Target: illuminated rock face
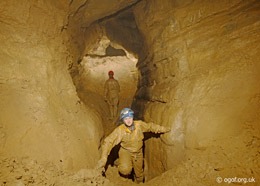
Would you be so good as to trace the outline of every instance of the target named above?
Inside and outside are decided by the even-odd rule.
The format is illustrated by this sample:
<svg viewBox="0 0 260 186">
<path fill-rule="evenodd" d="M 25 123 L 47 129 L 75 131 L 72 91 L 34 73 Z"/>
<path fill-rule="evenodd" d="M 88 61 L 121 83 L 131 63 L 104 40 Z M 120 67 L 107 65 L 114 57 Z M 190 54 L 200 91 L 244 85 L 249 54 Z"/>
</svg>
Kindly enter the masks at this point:
<svg viewBox="0 0 260 186">
<path fill-rule="evenodd" d="M 1 96 L 0 100 L 1 114 L 0 112 L 1 153 L 3 156 L 18 157 L 24 157 L 26 156 L 39 161 L 50 161 L 62 168 L 67 169 L 73 169 L 83 167 L 93 167 L 98 155 L 98 144 L 101 133 L 101 120 L 90 110 L 84 107 L 77 96 L 72 80 L 67 69 L 68 55 L 68 50 L 65 43 L 67 35 L 61 32 L 62 25 L 64 24 L 66 16 L 66 11 L 57 6 L 53 2 L 37 1 L 38 2 L 28 1 L 19 2 L 13 1 L 1 1 L 0 32 L 1 47 L 0 51 L 1 61 Z"/>
<path fill-rule="evenodd" d="M 242 155 L 236 158 L 225 166 L 228 167 L 237 161 L 241 162 L 256 159 L 257 151 L 246 151 L 241 152 L 237 149 L 245 149 L 246 145 L 256 138 L 259 145 L 259 123 L 260 117 L 259 113 L 260 77 L 260 59 L 259 55 L 260 47 L 260 23 L 259 19 L 260 7 L 259 1 L 172 1 L 168 0 L 160 1 L 141 1 L 135 9 L 135 16 L 139 30 L 143 33 L 147 50 L 147 59 L 138 65 L 142 75 L 136 96 L 135 108 L 139 110 L 139 115 L 148 121 L 153 121 L 162 125 L 172 127 L 172 131 L 163 137 L 165 143 L 173 146 L 166 146 L 157 139 L 148 140 L 146 147 L 146 158 L 149 169 L 149 178 L 153 177 L 170 168 L 176 168 L 180 161 L 193 153 L 192 149 L 206 149 L 214 146 L 218 147 L 222 145 L 224 149 L 222 153 L 231 154 L 235 152 Z M 215 162 L 221 162 L 222 157 L 216 155 Z M 223 145 L 224 140 L 227 144 L 234 144 L 234 146 Z M 257 166 L 249 165 L 255 171 Z M 253 145 L 255 149 L 258 145 Z M 240 143 L 237 143 L 238 138 Z"/>
</svg>

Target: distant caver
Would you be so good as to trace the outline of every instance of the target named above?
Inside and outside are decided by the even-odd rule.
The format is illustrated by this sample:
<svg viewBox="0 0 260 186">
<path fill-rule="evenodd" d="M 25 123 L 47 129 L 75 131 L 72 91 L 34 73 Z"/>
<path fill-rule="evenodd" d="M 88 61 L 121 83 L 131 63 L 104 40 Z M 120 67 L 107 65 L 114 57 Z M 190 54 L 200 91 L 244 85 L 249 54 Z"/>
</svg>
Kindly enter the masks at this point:
<svg viewBox="0 0 260 186">
<path fill-rule="evenodd" d="M 105 101 L 109 104 L 110 114 L 111 119 L 115 117 L 116 117 L 118 109 L 119 97 L 120 87 L 118 81 L 112 76 L 114 76 L 114 72 L 112 71 L 110 71 L 108 72 L 109 78 L 105 83 Z"/>
</svg>

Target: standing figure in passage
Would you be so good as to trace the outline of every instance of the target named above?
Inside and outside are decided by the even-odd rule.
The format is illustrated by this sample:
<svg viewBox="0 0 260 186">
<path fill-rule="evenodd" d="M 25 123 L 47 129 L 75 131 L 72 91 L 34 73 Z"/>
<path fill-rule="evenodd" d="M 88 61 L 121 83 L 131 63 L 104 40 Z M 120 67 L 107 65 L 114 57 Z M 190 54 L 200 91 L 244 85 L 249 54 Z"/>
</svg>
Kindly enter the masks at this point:
<svg viewBox="0 0 260 186">
<path fill-rule="evenodd" d="M 108 72 L 109 78 L 105 83 L 105 88 L 104 86 L 105 92 L 105 101 L 109 104 L 110 114 L 111 119 L 114 119 L 112 118 L 116 117 L 118 109 L 119 97 L 120 87 L 118 81 L 112 76 L 114 76 L 114 72 L 112 71 L 110 71 Z"/>
<path fill-rule="evenodd" d="M 102 146 L 102 150 L 101 159 L 99 160 L 96 169 L 103 169 L 107 161 L 107 158 L 110 152 L 113 147 L 120 143 L 119 158 L 119 162 L 118 169 L 122 176 L 126 177 L 131 174 L 133 168 L 134 169 L 135 177 L 135 181 L 138 183 L 143 182 L 144 177 L 143 174 L 143 146 L 144 132 L 163 133 L 169 132 L 170 128 L 165 127 L 151 123 L 147 123 L 143 121 L 139 120 L 135 121 L 133 119 L 134 111 L 129 108 L 124 108 L 121 112 L 121 118 L 123 123 L 115 129 L 110 135 L 106 137 Z"/>
</svg>

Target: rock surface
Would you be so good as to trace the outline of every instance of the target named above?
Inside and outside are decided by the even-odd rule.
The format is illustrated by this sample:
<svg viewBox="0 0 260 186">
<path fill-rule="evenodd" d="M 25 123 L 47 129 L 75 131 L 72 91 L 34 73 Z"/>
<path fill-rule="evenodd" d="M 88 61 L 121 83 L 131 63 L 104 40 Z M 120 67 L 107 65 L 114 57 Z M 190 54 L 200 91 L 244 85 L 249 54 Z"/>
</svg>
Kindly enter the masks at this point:
<svg viewBox="0 0 260 186">
<path fill-rule="evenodd" d="M 0 111 L 1 156 L 14 157 L 22 157 L 27 156 L 40 161 L 49 161 L 62 168 L 72 170 L 85 167 L 93 167 L 98 158 L 98 147 L 102 132 L 101 120 L 98 115 L 88 108 L 84 106 L 78 97 L 67 66 L 69 59 L 67 46 L 63 43 L 68 39 L 69 35 L 61 32 L 61 28 L 64 23 L 67 14 L 66 9 L 62 9 L 52 1 L 24 1 L 21 3 L 15 3 L 18 1 L 7 1 L 3 0 L 0 6 L 0 25 L 1 23 L 0 36 L 1 43 L 0 50 L 1 65 L 0 102 L 1 113 Z"/>
<path fill-rule="evenodd" d="M 195 157 L 198 164 L 203 163 L 203 159 L 199 157 L 203 154 L 211 156 L 215 153 L 215 159 L 210 161 L 223 162 L 223 154 L 229 155 L 232 150 L 241 155 L 234 158 L 227 166 L 236 162 L 244 162 L 249 160 L 250 156 L 254 157 L 250 161 L 259 161 L 259 152 L 255 151 L 251 152 L 247 146 L 247 137 L 245 129 L 249 127 L 255 139 L 259 139 L 259 124 L 260 116 L 259 112 L 260 74 L 259 52 L 260 46 L 260 24 L 259 20 L 260 6 L 259 1 L 240 1 L 236 0 L 230 1 L 172 1 L 168 0 L 160 1 L 152 1 L 144 0 L 134 8 L 135 16 L 138 27 L 144 38 L 147 52 L 146 60 L 138 62 L 142 77 L 139 82 L 138 90 L 136 96 L 135 108 L 139 111 L 139 115 L 147 121 L 152 121 L 172 128 L 171 132 L 162 137 L 164 144 L 158 139 L 150 139 L 146 144 L 146 154 L 149 170 L 149 178 L 154 177 L 171 168 L 176 168 L 182 160 L 186 161 L 188 156 L 198 151 Z M 240 169 L 240 174 L 248 168 L 255 172 L 259 171 L 259 166 L 248 165 Z M 236 143 L 237 138 L 242 139 L 240 144 Z M 256 175 L 249 172 L 243 176 Z M 231 145 L 222 147 L 225 142 Z M 214 152 L 210 150 L 213 146 L 216 147 Z M 230 167 L 224 170 L 231 173 Z M 239 152 L 236 148 L 245 150 Z M 189 174 L 199 174 L 195 171 Z M 232 146 L 233 142 L 236 146 Z"/>
</svg>

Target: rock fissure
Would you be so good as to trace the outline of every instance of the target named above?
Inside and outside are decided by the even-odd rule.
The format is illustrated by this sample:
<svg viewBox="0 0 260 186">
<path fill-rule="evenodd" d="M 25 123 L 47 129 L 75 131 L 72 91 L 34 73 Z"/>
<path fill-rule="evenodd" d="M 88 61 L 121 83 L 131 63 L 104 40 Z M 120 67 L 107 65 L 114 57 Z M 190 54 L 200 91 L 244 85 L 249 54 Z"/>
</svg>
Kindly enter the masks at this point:
<svg viewBox="0 0 260 186">
<path fill-rule="evenodd" d="M 76 10 L 73 14 L 73 18 L 77 13 L 78 15 L 78 13 L 82 8 L 86 6 L 89 1 L 90 0 L 85 0 Z"/>
</svg>

